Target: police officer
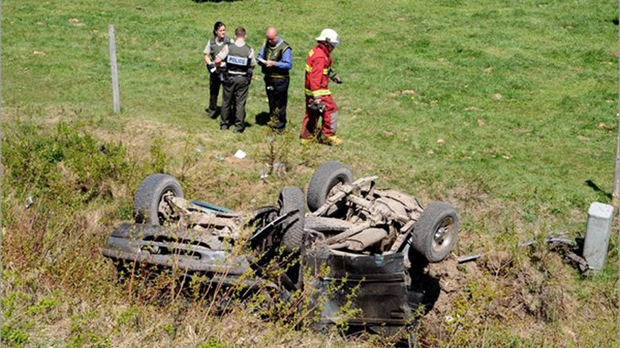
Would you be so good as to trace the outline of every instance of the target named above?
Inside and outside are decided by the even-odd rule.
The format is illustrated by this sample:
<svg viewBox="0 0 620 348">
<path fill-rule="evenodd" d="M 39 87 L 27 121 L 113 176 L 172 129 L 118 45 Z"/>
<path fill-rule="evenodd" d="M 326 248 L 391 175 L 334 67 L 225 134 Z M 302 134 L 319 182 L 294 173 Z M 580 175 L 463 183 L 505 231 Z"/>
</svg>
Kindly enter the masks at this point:
<svg viewBox="0 0 620 348">
<path fill-rule="evenodd" d="M 230 38 L 226 37 L 226 26 L 222 21 L 217 21 L 214 25 L 213 34 L 214 36 L 208 42 L 203 52 L 204 61 L 210 74 L 210 89 L 209 87 L 210 95 L 209 104 L 205 111 L 209 117 L 213 119 L 217 118 L 217 100 L 222 82 L 220 78 L 221 68 L 216 67 L 214 63 L 215 56 L 228 44 L 231 42 Z"/>
<path fill-rule="evenodd" d="M 289 82 L 289 71 L 292 67 L 292 50 L 288 43 L 278 36 L 277 28 L 273 27 L 268 27 L 266 31 L 266 40 L 258 55 L 258 64 L 261 65 L 269 104 L 270 117 L 274 123 L 272 127 L 278 134 L 282 134 L 286 126 L 287 121 L 286 116 Z"/>
<path fill-rule="evenodd" d="M 245 117 L 246 113 L 245 106 L 247 100 L 252 74 L 252 70 L 256 64 L 256 60 L 253 49 L 246 44 L 246 30 L 242 26 L 235 29 L 234 42 L 226 45 L 216 57 L 214 63 L 220 67 L 224 61 L 226 65 L 224 75 L 225 75 L 222 111 L 220 126 L 220 130 L 228 130 L 230 126 L 234 124 L 234 133 L 242 133 L 245 129 Z M 234 110 L 235 117 L 231 116 Z"/>
</svg>

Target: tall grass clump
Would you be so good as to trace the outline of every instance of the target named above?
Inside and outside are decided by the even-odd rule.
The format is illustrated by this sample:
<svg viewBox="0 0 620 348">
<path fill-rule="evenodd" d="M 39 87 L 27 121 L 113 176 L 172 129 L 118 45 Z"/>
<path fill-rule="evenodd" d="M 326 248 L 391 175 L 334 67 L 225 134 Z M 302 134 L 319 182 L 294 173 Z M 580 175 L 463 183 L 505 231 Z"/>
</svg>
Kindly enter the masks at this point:
<svg viewBox="0 0 620 348">
<path fill-rule="evenodd" d="M 86 267 L 92 264 L 89 259 L 98 255 L 95 241 L 101 238 L 92 231 L 111 218 L 102 212 L 97 213 L 89 210 L 118 198 L 117 188 L 124 186 L 134 168 L 128 159 L 126 149 L 119 144 L 101 142 L 66 123 L 59 123 L 49 130 L 27 122 L 17 122 L 4 128 L 3 149 L 5 196 L 3 203 L 3 225 L 9 232 L 3 240 L 4 260 L 10 260 L 10 266 L 17 271 L 36 270 L 43 272 L 42 279 L 54 280 L 64 284 L 96 279 Z"/>
</svg>

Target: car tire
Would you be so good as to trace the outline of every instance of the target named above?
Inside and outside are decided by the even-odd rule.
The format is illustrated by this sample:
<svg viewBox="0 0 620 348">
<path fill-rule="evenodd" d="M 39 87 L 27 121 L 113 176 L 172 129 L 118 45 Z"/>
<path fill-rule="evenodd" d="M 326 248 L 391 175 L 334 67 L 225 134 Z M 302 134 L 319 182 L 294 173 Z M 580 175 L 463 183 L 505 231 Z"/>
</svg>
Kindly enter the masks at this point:
<svg viewBox="0 0 620 348">
<path fill-rule="evenodd" d="M 420 217 L 414 226 L 412 241 L 412 245 L 413 249 L 421 254 L 431 263 L 436 263 L 445 259 L 452 250 L 457 241 L 460 222 L 456 211 L 451 205 L 441 202 L 431 202 L 423 211 Z"/>
<path fill-rule="evenodd" d="M 173 207 L 166 203 L 164 199 L 165 195 L 171 195 L 182 198 L 184 197 L 184 193 L 179 183 L 174 177 L 164 174 L 152 174 L 143 180 L 140 185 L 138 190 L 135 195 L 134 202 L 134 221 L 139 224 L 162 225 L 167 221 L 177 219 L 174 215 Z"/>
<path fill-rule="evenodd" d="M 271 205 L 269 206 L 263 206 L 253 210 L 249 215 L 249 220 L 247 226 L 256 228 L 257 230 L 262 228 L 277 218 L 280 209 L 276 206 Z"/>
<path fill-rule="evenodd" d="M 280 193 L 278 202 L 280 207 L 280 216 L 283 216 L 291 212 L 296 211 L 297 213 L 293 214 L 282 223 L 282 245 L 286 252 L 293 252 L 299 250 L 303 244 L 305 234 L 304 229 L 305 207 L 305 203 L 303 191 L 300 188 L 292 186 L 288 186 L 283 188 Z"/>
<path fill-rule="evenodd" d="M 310 211 L 313 212 L 319 209 L 326 201 L 329 196 L 330 191 L 337 185 L 341 183 L 350 183 L 354 180 L 350 169 L 345 165 L 336 161 L 329 161 L 320 166 L 313 175 L 309 183 L 307 191 L 307 204 Z M 334 217 L 340 216 L 346 211 L 345 202 L 343 201 L 330 209 L 326 215 Z"/>
</svg>

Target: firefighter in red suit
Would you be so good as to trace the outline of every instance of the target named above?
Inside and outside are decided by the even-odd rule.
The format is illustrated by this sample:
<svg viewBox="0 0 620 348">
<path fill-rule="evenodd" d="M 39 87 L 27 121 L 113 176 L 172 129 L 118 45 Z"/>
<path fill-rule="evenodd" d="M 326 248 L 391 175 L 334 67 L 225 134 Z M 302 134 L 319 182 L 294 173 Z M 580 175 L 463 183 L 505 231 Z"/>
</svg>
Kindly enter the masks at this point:
<svg viewBox="0 0 620 348">
<path fill-rule="evenodd" d="M 330 79 L 339 84 L 342 82 L 338 76 L 332 69 L 332 62 L 331 53 L 340 41 L 337 33 L 331 29 L 324 29 L 316 40 L 318 44 L 309 51 L 306 63 L 305 84 L 306 106 L 306 112 L 302 125 L 300 138 L 302 144 L 307 144 L 313 142 L 316 136 L 319 135 L 319 142 L 333 146 L 341 145 L 344 141 L 336 136 L 338 120 L 338 108 L 334 101 L 328 86 Z M 322 125 L 320 134 L 317 134 L 316 127 L 319 119 L 322 119 Z"/>
</svg>

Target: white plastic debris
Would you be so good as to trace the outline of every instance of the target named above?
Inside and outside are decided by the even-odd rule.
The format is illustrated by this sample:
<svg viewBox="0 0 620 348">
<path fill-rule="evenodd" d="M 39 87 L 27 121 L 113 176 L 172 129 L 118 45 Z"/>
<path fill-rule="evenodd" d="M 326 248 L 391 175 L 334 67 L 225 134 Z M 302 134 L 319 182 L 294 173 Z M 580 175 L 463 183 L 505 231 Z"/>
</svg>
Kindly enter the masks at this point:
<svg viewBox="0 0 620 348">
<path fill-rule="evenodd" d="M 234 157 L 241 159 L 244 159 L 245 158 L 247 154 L 243 151 L 239 149 L 235 152 Z"/>
</svg>

